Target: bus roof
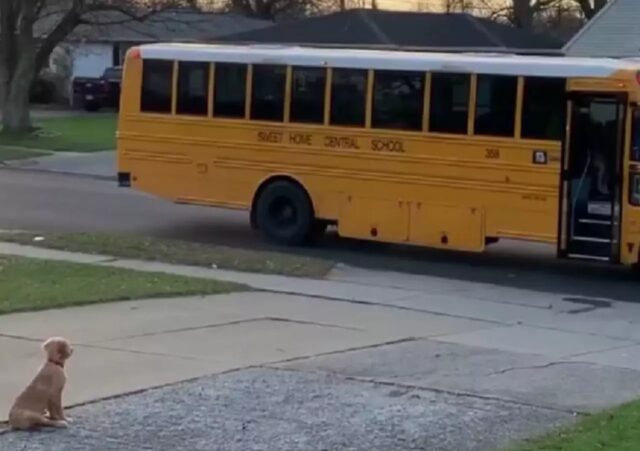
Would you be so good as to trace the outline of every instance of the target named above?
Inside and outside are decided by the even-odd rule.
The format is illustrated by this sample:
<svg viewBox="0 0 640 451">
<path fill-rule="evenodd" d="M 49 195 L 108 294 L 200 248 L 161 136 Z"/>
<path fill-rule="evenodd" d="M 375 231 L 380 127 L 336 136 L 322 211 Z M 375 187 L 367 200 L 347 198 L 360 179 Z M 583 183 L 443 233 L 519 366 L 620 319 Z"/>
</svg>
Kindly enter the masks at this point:
<svg viewBox="0 0 640 451">
<path fill-rule="evenodd" d="M 483 54 L 409 52 L 401 51 L 315 48 L 278 45 L 255 45 L 177 44 L 148 44 L 139 47 L 141 58 L 186 61 L 244 63 L 245 64 L 276 64 L 301 66 L 389 70 L 450 72 L 551 77 L 608 77 L 621 70 L 640 70 L 640 62 L 605 58 L 588 58 Z"/>
</svg>

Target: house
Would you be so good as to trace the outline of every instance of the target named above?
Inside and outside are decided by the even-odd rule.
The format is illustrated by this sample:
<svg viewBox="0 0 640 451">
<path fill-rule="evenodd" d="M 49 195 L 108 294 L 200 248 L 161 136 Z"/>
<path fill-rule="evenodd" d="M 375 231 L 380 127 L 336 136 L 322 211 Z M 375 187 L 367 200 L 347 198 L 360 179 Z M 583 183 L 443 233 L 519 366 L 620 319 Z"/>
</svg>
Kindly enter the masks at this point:
<svg viewBox="0 0 640 451">
<path fill-rule="evenodd" d="M 332 47 L 369 48 L 427 51 L 467 52 L 490 52 L 528 54 L 561 54 L 562 43 L 554 38 L 529 32 L 482 18 L 462 13 L 450 13 L 446 14 L 360 9 L 355 9 L 330 14 L 224 36 L 216 40 L 250 44 L 263 43 Z"/>
<path fill-rule="evenodd" d="M 127 50 L 133 45 L 163 41 L 184 42 L 208 42 L 225 35 L 272 26 L 273 22 L 248 18 L 232 14 L 206 13 L 191 9 L 177 9 L 158 12 L 141 21 L 132 20 L 122 13 L 115 11 L 104 11 L 91 14 L 87 18 L 93 24 L 78 26 L 62 45 L 54 53 L 52 60 L 60 59 L 62 54 L 69 59 L 67 78 L 82 77 L 100 77 L 107 67 L 120 65 Z M 59 20 L 59 15 L 48 14 L 36 24 L 36 33 L 47 33 Z"/>
<path fill-rule="evenodd" d="M 610 0 L 608 4 L 593 18 L 566 44 L 563 50 L 567 56 L 595 57 L 634 58 L 640 57 L 640 0 Z"/>
</svg>

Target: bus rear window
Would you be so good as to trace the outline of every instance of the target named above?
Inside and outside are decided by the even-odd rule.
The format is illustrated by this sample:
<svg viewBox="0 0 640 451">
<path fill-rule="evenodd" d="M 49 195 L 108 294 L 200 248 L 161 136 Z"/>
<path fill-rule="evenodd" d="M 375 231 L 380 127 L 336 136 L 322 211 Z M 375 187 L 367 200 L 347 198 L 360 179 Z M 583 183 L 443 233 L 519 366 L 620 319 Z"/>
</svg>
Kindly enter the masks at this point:
<svg viewBox="0 0 640 451">
<path fill-rule="evenodd" d="M 164 60 L 145 60 L 143 64 L 143 75 L 141 97 L 141 111 L 155 113 L 171 113 L 172 107 L 173 62 Z"/>
</svg>

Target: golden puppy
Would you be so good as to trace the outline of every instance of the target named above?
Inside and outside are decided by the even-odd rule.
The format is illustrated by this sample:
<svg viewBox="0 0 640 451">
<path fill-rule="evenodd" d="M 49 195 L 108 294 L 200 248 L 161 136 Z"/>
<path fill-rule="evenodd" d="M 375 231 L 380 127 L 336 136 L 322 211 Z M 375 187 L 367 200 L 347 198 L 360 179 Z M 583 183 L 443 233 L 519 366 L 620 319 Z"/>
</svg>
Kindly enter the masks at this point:
<svg viewBox="0 0 640 451">
<path fill-rule="evenodd" d="M 13 429 L 32 429 L 40 426 L 67 427 L 70 419 L 65 416 L 62 405 L 62 394 L 66 381 L 66 375 L 64 369 L 65 362 L 73 354 L 73 350 L 67 339 L 56 337 L 47 339 L 43 346 L 47 356 L 47 360 L 42 366 L 33 380 L 16 399 L 9 413 L 9 426 Z"/>
</svg>

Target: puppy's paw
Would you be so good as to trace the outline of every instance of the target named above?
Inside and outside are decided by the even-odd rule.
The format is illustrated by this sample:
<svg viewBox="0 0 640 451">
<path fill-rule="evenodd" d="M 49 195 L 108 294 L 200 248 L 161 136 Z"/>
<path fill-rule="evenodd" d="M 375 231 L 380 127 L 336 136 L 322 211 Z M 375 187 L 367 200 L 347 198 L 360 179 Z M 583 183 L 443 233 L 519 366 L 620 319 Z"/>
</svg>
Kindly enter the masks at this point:
<svg viewBox="0 0 640 451">
<path fill-rule="evenodd" d="M 54 422 L 54 426 L 58 428 L 67 428 L 69 425 L 67 421 L 61 420 L 59 420 Z"/>
<path fill-rule="evenodd" d="M 72 424 L 73 423 L 73 419 L 67 416 L 66 415 L 65 420 L 68 424 Z"/>
</svg>

